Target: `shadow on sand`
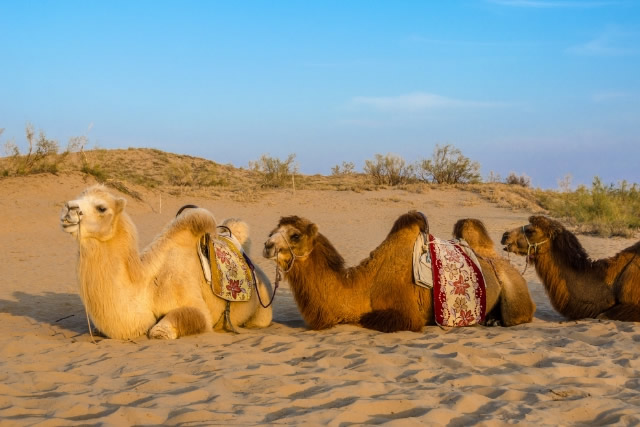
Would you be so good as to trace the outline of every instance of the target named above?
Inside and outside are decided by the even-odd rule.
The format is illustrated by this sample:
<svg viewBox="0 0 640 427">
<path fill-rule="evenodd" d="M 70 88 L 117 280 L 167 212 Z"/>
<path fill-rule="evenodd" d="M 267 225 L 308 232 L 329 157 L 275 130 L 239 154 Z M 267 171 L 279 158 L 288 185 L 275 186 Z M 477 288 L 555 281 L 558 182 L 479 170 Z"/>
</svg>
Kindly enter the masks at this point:
<svg viewBox="0 0 640 427">
<path fill-rule="evenodd" d="M 77 294 L 65 293 L 47 292 L 43 294 L 31 294 L 19 291 L 17 291 L 12 294 L 17 301 L 0 299 L 0 313 L 7 313 L 17 317 L 28 317 L 39 323 L 46 324 L 80 334 L 87 334 L 87 323 L 84 308 L 81 300 Z"/>
</svg>

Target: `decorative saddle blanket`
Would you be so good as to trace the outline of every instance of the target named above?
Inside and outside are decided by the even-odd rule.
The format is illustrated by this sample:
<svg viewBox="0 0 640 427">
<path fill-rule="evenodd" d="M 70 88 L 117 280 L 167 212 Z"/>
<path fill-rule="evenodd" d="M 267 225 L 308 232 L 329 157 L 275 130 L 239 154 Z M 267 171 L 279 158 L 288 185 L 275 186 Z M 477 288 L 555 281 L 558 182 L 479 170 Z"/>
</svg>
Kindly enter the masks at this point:
<svg viewBox="0 0 640 427">
<path fill-rule="evenodd" d="M 210 285 L 214 294 L 223 299 L 230 302 L 247 301 L 251 298 L 253 288 L 255 284 L 255 278 L 251 262 L 244 252 L 241 245 L 234 236 L 229 233 L 228 237 L 220 234 L 213 236 L 206 234 L 199 241 L 198 250 L 205 278 Z"/>
<path fill-rule="evenodd" d="M 484 320 L 486 313 L 486 292 L 484 278 L 475 254 L 464 240 L 444 240 L 436 238 L 429 234 L 425 235 L 421 233 L 416 240 L 414 247 L 414 280 L 417 285 L 433 290 L 434 310 L 436 323 L 442 326 L 468 326 L 480 323 Z"/>
</svg>

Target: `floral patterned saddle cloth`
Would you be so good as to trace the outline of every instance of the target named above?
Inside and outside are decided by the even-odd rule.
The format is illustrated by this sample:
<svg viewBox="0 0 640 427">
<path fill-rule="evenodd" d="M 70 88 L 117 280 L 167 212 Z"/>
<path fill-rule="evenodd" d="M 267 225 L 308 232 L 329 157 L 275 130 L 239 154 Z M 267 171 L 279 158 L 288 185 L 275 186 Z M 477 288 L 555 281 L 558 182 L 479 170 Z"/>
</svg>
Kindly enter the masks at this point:
<svg viewBox="0 0 640 427">
<path fill-rule="evenodd" d="M 468 326 L 481 323 L 486 315 L 486 292 L 484 278 L 475 254 L 464 240 L 444 240 L 436 238 L 430 234 L 421 233 L 415 242 L 413 266 L 414 270 L 414 280 L 417 285 L 433 290 L 434 311 L 436 323 L 442 326 Z"/>
<path fill-rule="evenodd" d="M 210 285 L 212 290 L 215 295 L 227 301 L 233 302 L 248 301 L 251 297 L 253 288 L 255 284 L 254 268 L 250 260 L 244 252 L 241 245 L 231 233 L 227 235 L 218 234 L 214 236 L 207 233 L 199 240 L 198 250 L 205 278 Z"/>
</svg>

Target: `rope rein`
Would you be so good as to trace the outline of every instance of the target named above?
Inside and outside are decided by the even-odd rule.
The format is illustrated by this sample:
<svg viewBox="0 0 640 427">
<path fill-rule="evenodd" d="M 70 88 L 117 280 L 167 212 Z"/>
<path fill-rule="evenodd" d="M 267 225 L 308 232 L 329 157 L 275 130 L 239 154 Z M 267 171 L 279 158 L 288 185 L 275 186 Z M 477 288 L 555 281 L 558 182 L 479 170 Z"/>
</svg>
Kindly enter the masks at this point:
<svg viewBox="0 0 640 427">
<path fill-rule="evenodd" d="M 293 250 L 285 234 L 281 231 L 277 234 L 281 234 L 283 238 L 292 257 L 291 261 L 288 266 L 286 270 L 281 270 L 278 263 L 278 259 L 280 251 L 280 248 L 277 249 L 274 257 L 276 266 L 274 284 L 274 290 L 272 298 L 268 305 L 266 307 L 262 302 L 258 291 L 258 295 L 261 305 L 265 308 L 272 304 L 276 291 L 282 278 L 282 273 L 288 273 L 293 267 L 295 260 L 299 258 L 304 258 L 308 256 L 313 252 L 313 248 L 306 253 L 302 255 L 296 255 Z"/>
<path fill-rule="evenodd" d="M 521 274 L 524 275 L 527 270 L 529 263 L 531 255 L 531 250 L 533 247 L 533 254 L 536 255 L 538 250 L 538 247 L 543 244 L 548 242 L 550 240 L 549 239 L 533 244 L 530 242 L 526 234 L 525 230 L 525 226 L 523 224 L 522 229 L 522 233 L 526 240 L 528 245 L 527 252 L 526 260 L 525 263 L 525 267 Z"/>
<path fill-rule="evenodd" d="M 78 231 L 77 238 L 79 246 L 79 262 L 82 266 L 82 253 L 83 253 L 82 249 L 81 240 L 81 225 L 82 211 L 78 209 Z M 86 304 L 83 304 L 85 311 L 86 318 L 91 341 L 93 344 L 97 344 L 92 333 L 92 328 L 91 323 Z"/>
<path fill-rule="evenodd" d="M 277 262 L 276 264 L 276 272 L 275 276 L 273 293 L 270 300 L 266 305 L 264 304 L 259 291 L 257 278 L 255 276 L 255 272 L 252 267 L 252 271 L 254 278 L 254 284 L 260 305 L 264 308 L 267 308 L 272 305 L 281 279 L 281 274 Z M 277 252 L 276 255 L 277 258 Z"/>
</svg>

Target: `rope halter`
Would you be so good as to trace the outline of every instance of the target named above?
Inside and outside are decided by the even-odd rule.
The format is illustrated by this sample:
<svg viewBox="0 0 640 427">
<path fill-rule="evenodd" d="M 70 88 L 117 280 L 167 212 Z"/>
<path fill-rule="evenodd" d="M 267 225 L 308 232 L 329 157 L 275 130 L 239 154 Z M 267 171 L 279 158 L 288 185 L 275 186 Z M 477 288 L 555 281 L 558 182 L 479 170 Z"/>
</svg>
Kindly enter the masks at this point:
<svg viewBox="0 0 640 427">
<path fill-rule="evenodd" d="M 295 254 L 291 245 L 284 232 L 280 231 L 277 234 L 281 234 L 283 238 L 287 245 L 287 247 L 292 257 L 287 269 L 282 271 L 287 274 L 292 268 L 296 259 L 300 258 L 304 258 L 308 256 L 313 252 L 313 248 L 306 253 L 301 255 Z M 280 249 L 277 249 L 275 257 L 276 261 L 276 267 L 279 267 L 277 262 Z"/>
<path fill-rule="evenodd" d="M 525 227 L 523 224 L 522 229 L 522 233 L 528 245 L 527 250 L 526 260 L 525 267 L 521 274 L 525 273 L 529 264 L 529 260 L 535 258 L 532 255 L 532 248 L 533 250 L 533 255 L 536 255 L 538 250 L 539 246 L 549 241 L 549 239 L 539 242 L 531 243 L 528 238 L 525 231 Z"/>
</svg>

